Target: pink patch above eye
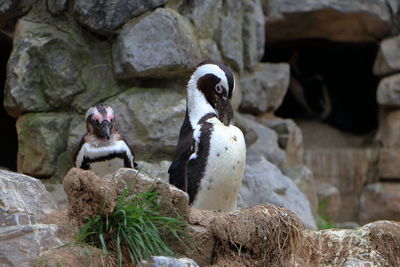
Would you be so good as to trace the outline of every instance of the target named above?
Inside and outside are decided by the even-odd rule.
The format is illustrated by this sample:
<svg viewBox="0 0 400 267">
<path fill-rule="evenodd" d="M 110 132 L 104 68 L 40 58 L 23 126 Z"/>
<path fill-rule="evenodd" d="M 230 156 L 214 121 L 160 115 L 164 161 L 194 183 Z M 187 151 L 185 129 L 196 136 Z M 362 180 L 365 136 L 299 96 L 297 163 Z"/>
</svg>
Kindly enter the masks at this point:
<svg viewBox="0 0 400 267">
<path fill-rule="evenodd" d="M 92 116 L 92 120 L 96 120 L 100 122 L 102 122 L 102 117 L 100 113 L 99 112 L 95 112 Z"/>
</svg>

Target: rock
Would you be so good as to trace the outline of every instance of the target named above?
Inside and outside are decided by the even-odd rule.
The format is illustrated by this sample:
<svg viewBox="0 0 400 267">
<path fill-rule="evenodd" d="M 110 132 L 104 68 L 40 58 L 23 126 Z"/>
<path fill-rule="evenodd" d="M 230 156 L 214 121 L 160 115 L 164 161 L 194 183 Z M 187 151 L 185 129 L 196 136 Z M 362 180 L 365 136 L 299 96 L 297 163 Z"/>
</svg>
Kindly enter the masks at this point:
<svg viewBox="0 0 400 267">
<path fill-rule="evenodd" d="M 22 113 L 40 111 L 38 112 L 49 111 L 56 108 L 65 107 L 71 104 L 75 95 L 84 91 L 84 85 L 80 75 L 80 70 L 82 62 L 82 58 L 85 58 L 84 52 L 77 42 L 67 32 L 59 31 L 56 26 L 51 25 L 44 23 L 29 22 L 28 18 L 19 20 L 14 37 L 14 46 L 8 62 L 6 87 L 4 104 L 6 109 L 12 116 L 17 117 Z"/>
<path fill-rule="evenodd" d="M 148 260 L 143 260 L 136 265 L 138 267 L 165 267 L 169 266 L 178 267 L 196 267 L 200 266 L 193 260 L 188 258 L 178 258 L 162 256 L 153 256 Z"/>
<path fill-rule="evenodd" d="M 298 218 L 288 210 L 267 204 L 237 211 L 222 213 L 214 217 L 210 224 L 211 229 L 217 240 L 214 263 L 220 266 L 291 266 L 291 255 L 296 251 L 302 242 L 302 225 Z"/>
<path fill-rule="evenodd" d="M 39 222 L 42 217 L 55 211 L 57 207 L 54 200 L 39 180 L 25 175 L 8 171 L 0 170 L 0 265 L 5 266 L 31 266 L 39 256 L 40 251 L 46 249 L 62 245 L 62 241 L 59 240 L 57 236 L 58 226 L 53 224 L 43 224 Z"/>
<path fill-rule="evenodd" d="M 302 130 L 303 134 L 304 150 L 304 164 L 312 170 L 315 181 L 328 183 L 338 188 L 341 196 L 341 204 L 338 217 L 342 221 L 357 221 L 358 217 L 359 202 L 359 198 L 365 185 L 376 177 L 379 154 L 379 146 L 370 141 L 371 135 L 362 136 L 350 134 L 336 129 L 328 125 L 316 122 L 308 121 L 296 121 Z"/>
<path fill-rule="evenodd" d="M 305 1 L 289 0 L 271 0 L 267 2 L 266 14 L 267 18 L 266 23 L 266 35 L 268 42 L 278 42 L 303 39 L 328 39 L 333 41 L 352 42 L 374 42 L 388 35 L 390 31 L 392 20 L 391 12 L 386 1 L 367 0 L 369 1 L 357 0 L 349 2 L 343 2 L 332 0 L 327 1 L 309 0 Z"/>
<path fill-rule="evenodd" d="M 138 159 L 153 160 L 166 158 L 170 159 L 175 151 L 176 146 L 179 135 L 179 130 L 184 119 L 186 108 L 186 103 L 184 99 L 184 95 L 171 90 L 155 89 L 148 89 L 132 88 L 117 96 L 108 100 L 107 104 L 113 108 L 118 117 L 117 122 L 117 128 L 138 156 Z"/>
<path fill-rule="evenodd" d="M 18 171 L 24 173 L 35 176 L 44 177 L 49 177 L 54 174 L 59 154 L 66 149 L 66 143 L 70 119 L 69 115 L 65 113 L 30 113 L 19 117 L 16 124 L 19 145 L 18 154 Z"/>
<path fill-rule="evenodd" d="M 69 219 L 77 222 L 81 226 L 85 224 L 90 217 L 100 214 L 110 215 L 116 206 L 116 203 L 118 195 L 113 183 L 98 176 L 93 172 L 76 168 L 72 168 L 65 177 L 63 182 L 64 188 L 68 198 L 68 213 Z"/>
<path fill-rule="evenodd" d="M 0 263 L 4 266 L 32 266 L 38 259 L 40 251 L 46 249 L 53 248 L 63 245 L 62 241 L 57 238 L 57 225 L 35 224 L 25 224 L 23 225 L 19 225 L 4 227 L 0 227 Z"/>
<path fill-rule="evenodd" d="M 201 51 L 201 57 L 205 59 L 212 60 L 219 62 L 223 62 L 221 53 L 217 45 L 213 40 L 209 39 L 201 39 L 199 40 L 199 44 Z"/>
<path fill-rule="evenodd" d="M 319 202 L 319 211 L 320 215 L 327 219 L 334 221 L 339 219 L 338 215 L 341 207 L 342 206 L 340 193 L 337 187 L 336 187 L 331 184 L 323 182 L 316 182 L 317 197 Z"/>
<path fill-rule="evenodd" d="M 148 11 L 163 5 L 169 1 L 167 0 L 149 0 L 151 1 L 142 0 L 128 1 L 130 0 L 120 1 L 107 1 L 85 0 L 78 0 L 74 2 L 73 11 L 76 19 L 84 26 L 95 33 L 107 35 L 113 33 L 113 30 L 127 22 L 130 19 L 138 16 Z"/>
<path fill-rule="evenodd" d="M 400 138 L 399 140 L 398 135 L 400 128 L 400 110 L 392 109 L 383 109 L 380 116 L 380 121 L 379 128 L 376 139 L 381 143 L 384 148 L 395 150 L 400 150 Z"/>
<path fill-rule="evenodd" d="M 11 20 L 20 16 L 27 13 L 31 8 L 32 5 L 34 1 L 30 0 L 2 0 L 0 4 L 0 29 Z"/>
<path fill-rule="evenodd" d="M 248 70 L 252 70 L 256 67 L 257 63 L 261 60 L 264 54 L 265 40 L 265 21 L 260 0 L 242 0 L 243 16 L 243 53 L 244 65 Z"/>
<path fill-rule="evenodd" d="M 58 208 L 59 210 L 63 210 L 67 209 L 68 205 L 68 199 L 63 187 L 63 184 L 59 183 L 49 182 L 46 180 L 42 180 L 44 185 L 46 189 L 51 195 L 55 200 Z"/>
<path fill-rule="evenodd" d="M 68 0 L 46 0 L 48 10 L 51 14 L 56 16 L 62 14 L 67 8 L 67 4 Z"/>
<path fill-rule="evenodd" d="M 382 79 L 379 84 L 378 86 L 377 93 L 377 100 L 380 105 L 391 107 L 396 107 L 396 108 L 400 107 L 400 74 L 396 74 Z M 399 42 L 399 47 L 400 45 L 400 40 Z"/>
<path fill-rule="evenodd" d="M 138 20 L 125 24 L 119 36 L 114 44 L 114 66 L 115 72 L 118 78 L 124 80 L 138 78 L 169 78 L 172 76 L 185 74 L 200 62 L 200 51 L 197 39 L 195 38 L 193 30 L 189 22 L 182 16 L 171 9 L 165 8 L 159 8 L 150 14 Z"/>
<path fill-rule="evenodd" d="M 295 258 L 296 262 L 296 266 L 397 266 L 400 261 L 400 224 L 397 222 L 383 221 L 377 221 L 356 229 L 332 229 L 321 231 L 309 231 L 305 233 L 304 245 Z"/>
<path fill-rule="evenodd" d="M 400 165 L 398 164 L 400 161 L 400 150 L 388 149 L 383 148 L 380 152 L 379 160 L 378 165 L 378 177 L 380 178 L 393 179 L 399 179 L 400 182 Z"/>
<path fill-rule="evenodd" d="M 216 33 L 216 39 L 224 60 L 231 68 L 240 73 L 243 71 L 244 64 L 243 53 L 243 16 L 242 1 L 229 1 L 225 0 L 223 3 L 222 10 L 225 12 L 221 15 L 220 19 L 218 31 Z"/>
<path fill-rule="evenodd" d="M 400 184 L 391 182 L 381 182 L 367 185 L 364 189 L 361 196 L 360 201 L 359 220 L 361 223 L 365 223 L 377 220 L 384 219 L 400 221 Z"/>
<path fill-rule="evenodd" d="M 277 64 L 271 63 L 260 63 L 254 72 L 245 74 L 240 79 L 243 97 L 240 107 L 241 111 L 255 114 L 259 114 L 268 111 L 272 112 L 278 109 L 282 103 L 283 99 L 286 94 L 289 84 L 290 71 L 288 63 L 281 63 Z"/>
<path fill-rule="evenodd" d="M 259 157 L 247 162 L 245 170 L 245 174 L 240 191 L 240 195 L 242 202 L 239 206 L 244 207 L 250 207 L 261 204 L 267 203 L 271 203 L 288 209 L 296 214 L 307 228 L 316 229 L 316 225 L 314 217 L 313 217 L 310 203 L 306 197 L 296 186 L 291 179 L 283 175 L 279 169 L 262 157 Z"/>
<path fill-rule="evenodd" d="M 192 1 L 187 1 L 187 3 L 183 3 L 178 9 L 180 13 L 190 20 L 190 22 L 194 25 L 196 33 L 199 38 L 204 39 L 212 38 L 216 31 L 219 27 L 219 21 L 221 14 L 222 0 L 196 0 Z"/>
<path fill-rule="evenodd" d="M 378 76 L 382 76 L 394 73 L 400 71 L 400 57 L 399 53 L 400 45 L 400 35 L 384 40 L 380 43 L 380 45 L 378 52 L 374 65 L 374 74 Z"/>
<path fill-rule="evenodd" d="M 318 209 L 318 201 L 316 184 L 311 170 L 307 167 L 303 165 L 299 165 L 297 166 L 283 169 L 283 174 L 291 179 L 296 185 L 301 192 L 306 196 L 310 203 L 313 216 L 316 217 Z"/>
<path fill-rule="evenodd" d="M 168 171 L 170 164 L 171 166 L 171 161 L 163 160 L 162 161 L 153 163 L 142 161 L 138 161 L 138 168 L 139 172 L 141 172 L 145 173 L 151 177 L 153 177 L 157 179 L 160 179 L 166 182 L 170 181 L 169 180 L 169 176 Z"/>
<path fill-rule="evenodd" d="M 278 147 L 278 137 L 274 131 L 264 126 L 253 120 L 252 120 L 250 116 L 244 116 L 236 112 L 234 119 L 235 124 L 243 131 L 245 138 L 247 149 L 247 158 L 262 156 L 266 158 L 269 161 L 278 166 L 283 166 L 286 160 L 284 151 Z"/>
<path fill-rule="evenodd" d="M 289 119 L 285 119 L 274 117 L 267 115 L 263 115 L 258 117 L 257 116 L 257 121 L 266 126 L 270 128 L 276 132 L 278 136 L 278 144 L 281 149 L 285 150 L 286 154 L 286 160 L 285 167 L 295 166 L 303 164 L 303 156 L 304 152 L 303 143 L 303 137 L 301 129 L 297 125 L 293 120 Z"/>
<path fill-rule="evenodd" d="M 0 207 L 2 210 L 0 214 L 5 211 L 11 214 L 12 221 L 16 221 L 12 224 L 6 223 L 10 226 L 18 223 L 18 216 L 25 217 L 40 216 L 51 213 L 57 209 L 56 203 L 50 194 L 46 190 L 42 183 L 37 179 L 21 174 L 4 170 L 0 170 Z M 4 227 L 4 221 L 0 220 L 0 225 Z M 23 224 L 21 219 L 19 223 Z"/>
</svg>

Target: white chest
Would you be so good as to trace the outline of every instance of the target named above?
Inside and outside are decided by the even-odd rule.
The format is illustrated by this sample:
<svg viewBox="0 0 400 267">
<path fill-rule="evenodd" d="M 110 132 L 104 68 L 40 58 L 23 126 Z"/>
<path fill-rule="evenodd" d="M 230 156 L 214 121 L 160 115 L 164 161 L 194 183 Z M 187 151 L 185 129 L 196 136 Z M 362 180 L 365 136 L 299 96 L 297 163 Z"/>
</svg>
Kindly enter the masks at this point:
<svg viewBox="0 0 400 267">
<path fill-rule="evenodd" d="M 246 154 L 246 150 L 244 138 L 242 133 L 237 127 L 233 126 L 226 127 L 218 121 L 218 123 L 214 123 L 214 129 L 211 136 L 209 153 L 206 167 L 203 178 L 200 183 L 199 189 L 192 205 L 197 208 L 203 209 L 227 211 L 234 210 L 237 204 L 237 196 L 240 188 L 244 173 Z"/>
<path fill-rule="evenodd" d="M 106 160 L 94 162 L 90 163 L 90 170 L 92 170 L 97 173 L 100 177 L 102 177 L 108 174 L 112 173 L 118 169 L 124 167 L 124 160 L 121 158 L 114 158 Z"/>
</svg>

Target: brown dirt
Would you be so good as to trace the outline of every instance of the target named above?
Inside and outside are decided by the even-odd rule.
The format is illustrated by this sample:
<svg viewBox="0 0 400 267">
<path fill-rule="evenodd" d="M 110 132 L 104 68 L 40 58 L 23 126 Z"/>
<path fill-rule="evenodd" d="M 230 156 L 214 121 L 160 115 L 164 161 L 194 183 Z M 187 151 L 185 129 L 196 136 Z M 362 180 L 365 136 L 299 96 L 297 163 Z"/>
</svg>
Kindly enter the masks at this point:
<svg viewBox="0 0 400 267">
<path fill-rule="evenodd" d="M 115 188 L 111 182 L 101 178 L 91 171 L 87 171 L 76 168 L 72 168 L 65 177 L 63 182 L 65 191 L 67 195 L 69 204 L 68 205 L 68 215 L 71 220 L 76 220 L 79 225 L 83 225 L 91 216 L 99 214 L 111 214 L 116 205 L 117 195 Z"/>
<path fill-rule="evenodd" d="M 237 264 L 240 266 L 286 266 L 290 265 L 292 258 L 292 254 L 296 253 L 303 240 L 303 231 L 304 227 L 298 218 L 291 212 L 283 208 L 267 204 L 218 215 L 209 223 L 212 231 L 216 237 L 217 243 L 214 253 L 214 264 L 226 265 Z"/>
<path fill-rule="evenodd" d="M 101 250 L 93 247 L 88 246 L 82 247 L 72 245 L 58 249 L 54 249 L 44 252 L 40 257 L 36 264 L 36 267 L 61 267 L 65 266 L 84 267 L 96 267 L 101 266 L 108 267 L 112 267 L 116 266 L 116 260 L 111 256 L 104 255 Z"/>
</svg>

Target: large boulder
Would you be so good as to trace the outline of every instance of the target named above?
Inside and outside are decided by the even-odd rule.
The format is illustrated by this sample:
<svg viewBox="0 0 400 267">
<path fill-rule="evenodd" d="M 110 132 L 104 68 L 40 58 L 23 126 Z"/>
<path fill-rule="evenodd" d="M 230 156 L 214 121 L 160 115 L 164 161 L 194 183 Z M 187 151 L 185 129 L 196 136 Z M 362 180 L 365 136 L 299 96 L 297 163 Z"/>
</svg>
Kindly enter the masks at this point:
<svg viewBox="0 0 400 267">
<path fill-rule="evenodd" d="M 396 72 L 400 72 L 400 55 L 399 51 L 400 47 L 400 34 L 398 36 L 383 40 L 380 45 L 376 59 L 374 65 L 374 74 L 380 76 L 391 74 Z"/>
<path fill-rule="evenodd" d="M 24 14 L 29 11 L 34 1 L 30 0 L 2 0 L 0 4 L 0 28 L 1 28 L 11 20 L 15 18 Z"/>
<path fill-rule="evenodd" d="M 324 1 L 314 0 L 304 0 L 300 1 L 296 0 L 269 0 L 265 5 L 265 12 L 267 17 L 266 24 L 266 37 L 269 42 L 286 41 L 299 39 L 316 38 L 328 39 L 333 41 L 356 42 L 363 42 L 376 41 L 390 33 L 392 16 L 390 8 L 386 1 L 370 0 L 341 1 L 333 0 Z"/>
<path fill-rule="evenodd" d="M 75 0 L 73 9 L 75 17 L 83 26 L 96 33 L 101 34 L 110 34 L 115 29 L 131 19 L 157 7 L 161 6 L 168 2 L 168 0 L 136 0 L 132 1 L 128 0 L 120 1 L 110 0 L 106 1 L 88 0 Z"/>
<path fill-rule="evenodd" d="M 166 8 L 159 8 L 148 15 L 137 20 L 132 21 L 124 25 L 123 29 L 114 44 L 114 66 L 115 72 L 118 78 L 124 80 L 138 78 L 166 78 L 175 75 L 181 75 L 185 74 L 200 62 L 200 51 L 199 46 L 190 22 L 185 18 L 172 9 Z"/>
<path fill-rule="evenodd" d="M 388 149 L 384 148 L 380 150 L 380 153 L 378 165 L 378 177 L 380 178 L 393 179 L 399 179 L 400 182 L 400 164 L 398 164 L 400 161 L 400 150 L 398 149 Z"/>
<path fill-rule="evenodd" d="M 381 116 L 379 128 L 377 136 L 377 140 L 381 143 L 384 148 L 394 150 L 400 150 L 400 138 L 398 138 L 398 134 L 400 129 L 400 110 L 396 109 L 382 109 Z"/>
<path fill-rule="evenodd" d="M 360 223 L 366 223 L 382 219 L 400 221 L 400 184 L 391 182 L 377 182 L 379 183 L 368 184 L 364 189 L 361 196 L 360 200 L 359 219 Z"/>
<path fill-rule="evenodd" d="M 82 34 L 82 30 L 75 22 L 66 20 L 56 20 L 49 15 L 40 13 L 36 10 L 32 10 L 29 14 L 19 21 L 16 27 L 13 50 L 8 63 L 4 105 L 9 114 L 16 117 L 23 113 L 52 111 L 58 109 L 68 109 L 72 106 L 77 110 L 83 112 L 92 104 L 118 93 L 121 89 L 117 86 L 112 69 L 111 60 L 111 46 L 106 42 L 100 42 L 88 35 Z"/>
<path fill-rule="evenodd" d="M 400 74 L 396 74 L 388 77 L 383 78 L 380 82 L 378 86 L 377 93 L 377 100 L 380 105 L 391 107 L 396 107 L 396 108 L 400 107 Z M 397 52 L 399 53 L 400 49 Z"/>
<path fill-rule="evenodd" d="M 175 91 L 159 89 L 148 89 L 132 88 L 117 96 L 106 101 L 114 110 L 117 115 L 117 127 L 126 140 L 132 147 L 135 153 L 140 156 L 139 160 L 151 160 L 159 158 L 169 158 L 174 154 L 179 135 L 179 130 L 183 121 L 186 109 L 186 103 L 183 95 Z"/>
<path fill-rule="evenodd" d="M 279 169 L 262 157 L 257 157 L 259 158 L 248 159 L 245 170 L 245 174 L 240 191 L 239 206 L 244 207 L 250 207 L 261 204 L 270 203 L 283 207 L 295 213 L 301 220 L 306 227 L 310 229 L 316 229 L 316 224 L 312 212 L 310 203 L 306 196 L 300 191 L 291 179 L 283 175 Z"/>
<path fill-rule="evenodd" d="M 258 114 L 268 111 L 273 112 L 279 108 L 285 96 L 289 85 L 290 71 L 289 65 L 285 63 L 273 64 L 275 63 L 259 63 L 253 73 L 247 73 L 242 76 L 240 81 L 243 95 L 242 102 L 240 106 L 240 111 Z"/>
<path fill-rule="evenodd" d="M 397 266 L 400 261 L 400 224 L 397 222 L 383 221 L 377 221 L 356 229 L 332 229 L 321 231 L 311 231 L 305 232 L 305 238 L 303 245 L 298 254 L 295 258 L 296 266 L 344 266 L 348 267 L 363 266 Z"/>
<path fill-rule="evenodd" d="M 65 113 L 29 113 L 18 118 L 16 126 L 17 130 L 19 147 L 18 152 L 18 171 L 24 173 L 35 176 L 44 177 L 50 177 L 56 172 L 56 165 L 60 153 L 66 150 L 66 142 L 69 128 L 70 116 Z"/>
<path fill-rule="evenodd" d="M 57 236 L 58 226 L 53 224 L 42 224 L 40 221 L 42 217 L 55 211 L 57 207 L 54 200 L 39 180 L 28 176 L 8 171 L 0 170 L 0 266 L 32 266 L 38 257 L 40 251 L 62 245 L 62 243 Z"/>
<path fill-rule="evenodd" d="M 272 130 L 261 124 L 255 121 L 252 117 L 236 113 L 234 119 L 235 124 L 242 130 L 245 138 L 247 150 L 247 157 L 253 157 L 262 156 L 266 158 L 267 160 L 282 168 L 286 161 L 285 153 L 278 145 L 278 137 L 276 133 Z"/>
</svg>

